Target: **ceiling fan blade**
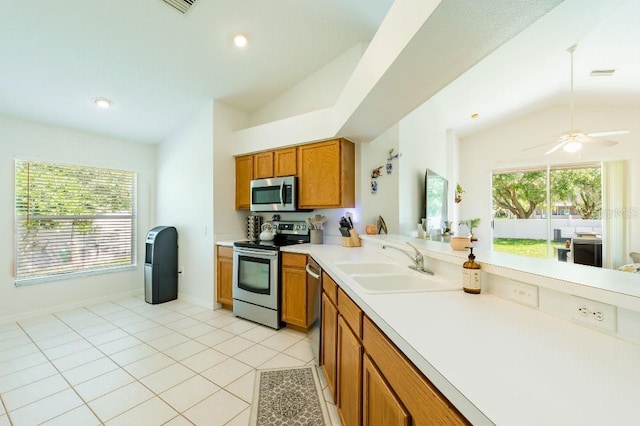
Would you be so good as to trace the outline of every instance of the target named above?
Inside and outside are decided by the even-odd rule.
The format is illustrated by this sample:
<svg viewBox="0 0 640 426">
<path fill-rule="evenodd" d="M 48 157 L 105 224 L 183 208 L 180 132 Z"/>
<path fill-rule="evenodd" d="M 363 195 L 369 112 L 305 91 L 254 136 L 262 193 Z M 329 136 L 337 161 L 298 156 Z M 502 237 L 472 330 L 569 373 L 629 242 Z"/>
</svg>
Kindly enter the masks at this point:
<svg viewBox="0 0 640 426">
<path fill-rule="evenodd" d="M 541 144 L 540 144 L 533 146 L 528 147 L 523 149 L 522 152 L 524 152 L 547 146 L 552 144 L 555 142 L 549 142 Z"/>
<path fill-rule="evenodd" d="M 613 131 L 593 132 L 587 134 L 587 136 L 594 137 L 610 136 L 617 135 L 629 134 L 631 132 L 628 130 L 617 130 Z"/>
<path fill-rule="evenodd" d="M 563 140 L 556 145 L 545 153 L 545 155 L 551 154 L 552 153 L 556 151 L 562 147 L 567 143 L 570 141 L 568 139 L 564 139 L 566 140 Z"/>
</svg>

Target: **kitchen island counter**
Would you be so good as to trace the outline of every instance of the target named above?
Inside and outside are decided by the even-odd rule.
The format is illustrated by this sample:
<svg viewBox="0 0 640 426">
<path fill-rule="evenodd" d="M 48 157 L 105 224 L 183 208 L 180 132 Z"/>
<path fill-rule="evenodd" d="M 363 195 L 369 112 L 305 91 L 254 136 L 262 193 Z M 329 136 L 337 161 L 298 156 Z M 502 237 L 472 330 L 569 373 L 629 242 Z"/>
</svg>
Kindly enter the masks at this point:
<svg viewBox="0 0 640 426">
<path fill-rule="evenodd" d="M 392 257 L 367 241 L 361 248 L 348 248 L 332 245 L 304 245 L 287 247 L 282 250 L 310 254 L 376 324 L 458 409 L 473 425 L 553 425 L 632 424 L 640 417 L 640 368 L 640 346 L 592 329 L 516 303 L 486 292 L 479 295 L 467 294 L 460 291 L 371 294 L 363 292 L 356 282 L 337 266 L 340 262 L 396 262 L 402 265 L 410 261 Z"/>
</svg>

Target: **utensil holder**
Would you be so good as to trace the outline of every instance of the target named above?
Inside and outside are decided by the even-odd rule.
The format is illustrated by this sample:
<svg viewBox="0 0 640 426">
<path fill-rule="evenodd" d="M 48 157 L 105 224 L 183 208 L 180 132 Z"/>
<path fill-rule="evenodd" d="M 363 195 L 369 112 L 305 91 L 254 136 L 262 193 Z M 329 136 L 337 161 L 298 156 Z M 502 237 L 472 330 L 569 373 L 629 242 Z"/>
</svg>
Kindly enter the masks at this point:
<svg viewBox="0 0 640 426">
<path fill-rule="evenodd" d="M 310 243 L 313 244 L 323 244 L 323 231 L 321 230 L 311 230 L 310 233 Z"/>
<path fill-rule="evenodd" d="M 349 231 L 350 237 L 342 237 L 342 246 L 347 247 L 360 247 L 361 245 L 360 239 L 355 229 L 350 229 Z"/>
</svg>

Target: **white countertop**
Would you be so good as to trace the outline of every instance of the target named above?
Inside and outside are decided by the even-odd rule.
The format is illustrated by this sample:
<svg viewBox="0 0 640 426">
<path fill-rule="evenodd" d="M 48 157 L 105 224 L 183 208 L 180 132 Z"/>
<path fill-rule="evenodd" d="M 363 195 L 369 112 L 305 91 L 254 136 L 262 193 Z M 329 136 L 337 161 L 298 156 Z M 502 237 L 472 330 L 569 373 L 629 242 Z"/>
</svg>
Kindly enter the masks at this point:
<svg viewBox="0 0 640 426">
<path fill-rule="evenodd" d="M 473 424 L 522 425 L 623 425 L 637 423 L 640 417 L 640 346 L 486 293 L 473 295 L 458 291 L 384 294 L 369 294 L 362 292 L 355 281 L 335 267 L 335 262 L 354 261 L 390 261 L 389 257 L 372 247 L 348 248 L 332 245 L 305 245 L 285 247 L 283 251 L 309 253 L 360 306 L 363 310 Z M 464 253 L 448 253 L 442 255 L 464 258 Z"/>
</svg>

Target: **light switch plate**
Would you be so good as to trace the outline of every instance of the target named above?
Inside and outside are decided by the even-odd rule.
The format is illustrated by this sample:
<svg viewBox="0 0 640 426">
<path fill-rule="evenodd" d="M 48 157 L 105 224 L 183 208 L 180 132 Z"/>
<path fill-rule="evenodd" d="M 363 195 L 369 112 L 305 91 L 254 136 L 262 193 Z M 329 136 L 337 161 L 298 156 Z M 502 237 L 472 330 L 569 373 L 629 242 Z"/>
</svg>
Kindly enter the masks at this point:
<svg viewBox="0 0 640 426">
<path fill-rule="evenodd" d="M 516 281 L 511 281 L 509 284 L 509 289 L 507 295 L 509 299 L 528 306 L 536 308 L 538 307 L 538 287 L 536 286 Z"/>
</svg>

